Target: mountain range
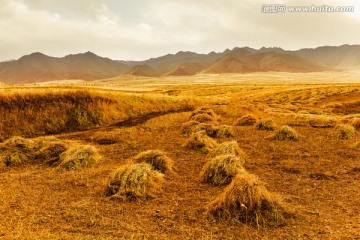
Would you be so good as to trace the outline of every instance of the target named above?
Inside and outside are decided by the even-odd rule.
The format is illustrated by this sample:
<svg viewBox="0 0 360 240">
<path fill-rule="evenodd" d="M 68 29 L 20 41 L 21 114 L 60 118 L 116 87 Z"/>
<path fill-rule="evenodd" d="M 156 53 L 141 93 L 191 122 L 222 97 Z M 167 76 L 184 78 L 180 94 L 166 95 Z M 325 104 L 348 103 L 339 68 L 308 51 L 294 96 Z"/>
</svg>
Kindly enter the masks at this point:
<svg viewBox="0 0 360 240">
<path fill-rule="evenodd" d="M 39 53 L 34 53 L 24 56 L 17 60 L 9 61 L 0 63 L 0 82 L 7 84 L 21 84 L 42 82 L 71 79 L 94 80 L 111 78 L 123 75 L 142 76 L 149 77 L 182 76 L 194 75 L 200 73 L 207 74 L 267 72 L 295 72 L 299 73 L 329 71 L 337 71 L 353 69 L 360 69 L 360 45 L 343 45 L 341 46 L 325 46 L 312 49 L 302 49 L 295 51 L 287 51 L 280 48 L 262 48 L 258 50 L 246 47 L 242 48 L 227 49 L 223 52 L 211 52 L 208 54 L 200 54 L 192 52 L 180 52 L 142 61 L 126 61 L 112 60 L 108 58 L 104 58 L 90 52 L 65 56 L 61 58 L 52 57 Z"/>
</svg>

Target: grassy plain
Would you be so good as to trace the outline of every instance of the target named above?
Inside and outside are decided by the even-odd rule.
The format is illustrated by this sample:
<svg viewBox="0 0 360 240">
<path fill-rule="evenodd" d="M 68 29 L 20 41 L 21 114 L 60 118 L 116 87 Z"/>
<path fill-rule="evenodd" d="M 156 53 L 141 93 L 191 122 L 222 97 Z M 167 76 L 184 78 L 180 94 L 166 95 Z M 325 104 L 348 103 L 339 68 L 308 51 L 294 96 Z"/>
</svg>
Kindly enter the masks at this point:
<svg viewBox="0 0 360 240">
<path fill-rule="evenodd" d="M 360 151 L 354 146 L 360 140 L 358 131 L 353 138 L 341 139 L 336 131 L 336 125 L 353 125 L 356 129 L 360 112 L 360 82 L 357 74 L 343 73 L 297 74 L 268 73 L 244 75 L 218 75 L 166 78 L 131 78 L 61 85 L 58 81 L 37 86 L 5 87 L 0 89 L 1 113 L 1 141 L 15 134 L 27 137 L 52 134 L 62 140 L 70 140 L 95 146 L 102 157 L 101 161 L 87 168 L 77 171 L 67 171 L 31 163 L 14 167 L 0 166 L 0 238 L 7 239 L 355 239 L 360 238 Z M 237 141 L 246 156 L 245 170 L 259 177 L 269 191 L 280 195 L 285 203 L 296 212 L 296 216 L 286 220 L 284 225 L 273 227 L 257 227 L 234 220 L 209 217 L 205 207 L 223 192 L 225 187 L 202 183 L 200 173 L 211 157 L 202 151 L 184 147 L 189 136 L 181 132 L 182 124 L 188 121 L 194 108 L 200 106 L 209 106 L 218 116 L 218 125 L 232 125 L 241 117 L 250 114 L 258 119 L 272 119 L 273 129 L 259 130 L 254 125 L 244 126 L 233 126 L 233 137 L 215 138 L 216 142 Z M 153 199 L 125 202 L 112 199 L 106 196 L 106 187 L 110 177 L 118 168 L 130 163 L 135 156 L 144 151 L 157 149 L 163 151 L 173 162 L 173 174 L 166 175 L 162 194 Z M 280 141 L 273 138 L 274 133 L 286 124 L 298 133 L 298 141 Z"/>
</svg>

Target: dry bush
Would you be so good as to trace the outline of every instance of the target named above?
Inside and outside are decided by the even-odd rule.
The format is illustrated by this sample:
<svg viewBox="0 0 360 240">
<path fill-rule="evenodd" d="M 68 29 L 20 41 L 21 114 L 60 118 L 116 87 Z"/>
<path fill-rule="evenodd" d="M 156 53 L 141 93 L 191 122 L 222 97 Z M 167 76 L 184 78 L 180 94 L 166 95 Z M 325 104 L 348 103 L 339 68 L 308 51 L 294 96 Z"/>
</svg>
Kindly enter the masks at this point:
<svg viewBox="0 0 360 240">
<path fill-rule="evenodd" d="M 106 195 L 112 198 L 118 199 L 124 201 L 131 201 L 143 198 L 147 199 L 155 197 L 162 193 L 162 188 L 164 181 L 164 175 L 161 173 L 152 169 L 152 166 L 146 163 L 138 163 L 140 164 L 129 165 L 123 166 L 116 170 L 110 179 L 106 191 Z"/>
<path fill-rule="evenodd" d="M 162 172 L 163 174 L 167 174 L 173 172 L 173 161 L 163 152 L 159 150 L 150 150 L 143 152 L 134 157 L 134 161 L 138 163 L 144 162 L 150 164 L 153 168 L 155 170 Z"/>
<path fill-rule="evenodd" d="M 16 150 L 7 150 L 3 152 L 2 156 L 4 164 L 8 167 L 12 167 L 21 165 L 30 161 L 29 156 L 21 151 L 14 149 Z"/>
<path fill-rule="evenodd" d="M 56 141 L 45 144 L 36 154 L 36 156 L 40 161 L 40 162 L 49 166 L 56 166 L 60 161 L 60 155 L 68 149 L 69 145 L 69 144 L 66 143 L 61 141 Z"/>
<path fill-rule="evenodd" d="M 212 157 L 223 155 L 230 155 L 237 156 L 243 159 L 246 159 L 246 155 L 243 150 L 239 147 L 237 141 L 227 141 L 229 142 L 224 142 L 218 145 L 215 149 L 211 151 L 209 155 Z"/>
<path fill-rule="evenodd" d="M 360 118 L 355 118 L 351 121 L 351 125 L 357 130 L 359 130 L 360 128 Z"/>
<path fill-rule="evenodd" d="M 218 144 L 217 143 L 215 140 L 208 136 L 207 136 L 205 131 L 201 131 L 199 132 L 193 133 L 187 141 L 186 140 L 185 147 L 194 149 L 198 149 L 204 152 L 204 153 L 208 153 L 211 149 L 216 148 Z"/>
<path fill-rule="evenodd" d="M 338 138 L 342 140 L 346 140 L 355 138 L 356 136 L 356 131 L 354 127 L 350 125 L 342 124 L 335 126 L 333 134 Z"/>
<path fill-rule="evenodd" d="M 250 126 L 255 124 L 256 123 L 256 119 L 253 115 L 249 114 L 248 114 L 244 116 L 243 116 L 235 121 L 234 125 L 237 126 Z"/>
<path fill-rule="evenodd" d="M 255 125 L 255 128 L 259 130 L 267 130 L 271 131 L 274 130 L 275 127 L 273 122 L 272 119 L 263 119 L 259 120 Z"/>
<path fill-rule="evenodd" d="M 202 123 L 216 122 L 217 121 L 216 118 L 213 117 L 207 114 L 201 113 L 202 114 L 197 114 L 191 117 L 191 120 L 196 121 Z"/>
<path fill-rule="evenodd" d="M 232 180 L 237 174 L 241 174 L 246 172 L 243 167 L 244 159 L 237 157 L 233 155 L 221 155 L 212 159 L 206 163 L 202 170 L 200 174 L 200 180 L 205 183 L 213 184 L 214 185 L 218 185 L 229 184 Z"/>
<path fill-rule="evenodd" d="M 214 125 L 215 124 L 207 123 L 201 123 L 199 124 L 193 128 L 193 133 L 199 132 L 201 131 L 205 131 L 207 136 L 212 137 L 216 137 L 218 133 L 219 129 L 220 128 Z"/>
<path fill-rule="evenodd" d="M 235 135 L 233 129 L 233 127 L 231 126 L 225 125 L 221 125 L 218 129 L 217 134 L 216 132 L 216 137 L 219 138 L 227 138 L 234 137 Z"/>
<path fill-rule="evenodd" d="M 223 193 L 207 206 L 207 210 L 208 214 L 216 218 L 229 219 L 235 219 L 244 223 L 253 224 L 260 226 L 284 224 L 286 217 L 290 216 L 289 212 L 280 200 L 266 189 L 263 182 L 262 182 L 254 175 L 245 173 L 243 174 L 238 174 L 233 180 L 229 186 L 225 189 Z"/>
<path fill-rule="evenodd" d="M 210 116 L 214 119 L 216 119 L 217 116 L 211 108 L 207 107 L 200 107 L 196 109 L 191 113 L 190 119 L 194 116 L 200 114 L 206 114 Z"/>
<path fill-rule="evenodd" d="M 99 161 L 101 157 L 98 152 L 96 148 L 94 146 L 86 145 L 74 145 L 76 146 L 72 146 L 60 155 L 60 160 L 59 167 L 66 170 L 75 170 L 79 169 L 84 168 L 95 163 Z"/>
<path fill-rule="evenodd" d="M 184 134 L 189 134 L 193 132 L 194 128 L 200 124 L 200 122 L 191 120 L 190 121 L 183 123 L 181 128 L 181 132 Z"/>
<path fill-rule="evenodd" d="M 292 141 L 298 141 L 299 139 L 299 134 L 292 128 L 286 125 L 284 126 L 282 126 L 275 134 L 272 138 L 276 140 L 280 140 L 281 141 L 285 140 Z"/>
</svg>

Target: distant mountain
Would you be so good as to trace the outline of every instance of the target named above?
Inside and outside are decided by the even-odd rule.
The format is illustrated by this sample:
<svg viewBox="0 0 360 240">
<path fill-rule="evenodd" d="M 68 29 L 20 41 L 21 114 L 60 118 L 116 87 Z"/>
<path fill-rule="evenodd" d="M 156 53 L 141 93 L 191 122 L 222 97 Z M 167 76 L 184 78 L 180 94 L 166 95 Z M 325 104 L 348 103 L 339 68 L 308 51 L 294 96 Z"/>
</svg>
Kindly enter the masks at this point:
<svg viewBox="0 0 360 240">
<path fill-rule="evenodd" d="M 302 49 L 295 51 L 288 51 L 281 48 L 262 48 L 258 50 L 247 47 L 241 48 L 227 49 L 223 52 L 211 52 L 208 54 L 200 54 L 192 52 L 179 52 L 175 54 L 168 54 L 157 58 L 153 58 L 143 61 L 117 61 L 102 57 L 90 52 L 66 56 L 62 58 L 58 58 L 47 56 L 41 53 L 35 53 L 24 56 L 17 60 L 0 63 L 0 82 L 7 84 L 19 84 L 71 79 L 93 80 L 111 78 L 124 75 L 155 77 L 166 76 L 185 76 L 194 75 L 200 73 L 243 73 L 277 71 L 280 72 L 315 72 L 333 70 L 360 69 L 360 45 L 345 45 L 341 46 L 325 46 L 312 49 Z"/>
<path fill-rule="evenodd" d="M 230 53 L 215 63 L 203 72 L 210 73 L 240 73 L 263 72 L 273 71 L 282 72 L 317 72 L 321 71 L 330 70 L 330 69 L 319 65 L 307 60 L 306 60 L 299 56 L 293 54 L 281 53 L 272 51 L 266 52 L 254 52 L 247 49 L 240 49 Z"/>
<path fill-rule="evenodd" d="M 92 80 L 113 77 L 120 74 L 125 71 L 128 67 L 121 63 L 105 58 L 100 57 L 90 52 L 81 54 L 71 55 L 61 58 L 50 57 L 40 53 L 35 53 L 24 56 L 17 60 L 0 64 L 0 81 L 8 84 L 31 83 L 42 82 L 56 80 L 73 79 Z"/>
</svg>

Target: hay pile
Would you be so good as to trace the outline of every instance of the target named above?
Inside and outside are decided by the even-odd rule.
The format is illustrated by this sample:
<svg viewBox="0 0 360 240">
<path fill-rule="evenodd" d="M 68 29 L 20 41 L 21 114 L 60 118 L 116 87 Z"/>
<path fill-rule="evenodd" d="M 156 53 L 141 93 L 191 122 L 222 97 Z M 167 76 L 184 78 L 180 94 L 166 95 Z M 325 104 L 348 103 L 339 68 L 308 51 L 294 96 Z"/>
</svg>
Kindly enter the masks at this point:
<svg viewBox="0 0 360 240">
<path fill-rule="evenodd" d="M 61 153 L 59 162 L 58 167 L 67 170 L 76 170 L 84 168 L 97 162 L 101 159 L 101 157 L 98 152 L 96 148 L 94 146 L 86 145 L 74 145 L 70 147 L 67 150 L 62 153 Z"/>
<path fill-rule="evenodd" d="M 298 141 L 299 139 L 299 135 L 294 129 L 289 126 L 285 125 L 286 126 L 283 126 L 276 132 L 274 136 L 272 136 L 273 139 L 282 141 L 286 140 L 287 141 Z"/>
<path fill-rule="evenodd" d="M 69 146 L 70 145 L 65 142 L 61 141 L 56 141 L 45 144 L 36 154 L 37 158 L 44 164 L 52 167 L 57 165 L 60 161 L 60 155 L 67 150 Z"/>
<path fill-rule="evenodd" d="M 244 160 L 242 161 L 245 161 L 246 157 L 246 155 L 243 150 L 239 147 L 237 141 L 228 141 L 220 144 L 214 149 L 211 151 L 209 155 L 212 157 L 214 157 L 222 155 L 231 155 L 236 156 Z"/>
<path fill-rule="evenodd" d="M 138 163 L 140 163 L 144 162 L 150 164 L 153 168 L 153 169 L 158 171 L 164 174 L 168 174 L 173 172 L 173 161 L 163 152 L 159 150 L 149 150 L 144 152 L 143 152 L 134 157 L 134 161 Z"/>
<path fill-rule="evenodd" d="M 221 125 L 218 129 L 216 135 L 214 135 L 218 138 L 228 138 L 233 137 L 235 136 L 232 126 L 225 125 Z"/>
<path fill-rule="evenodd" d="M 183 123 L 181 129 L 182 134 L 191 134 L 198 125 L 202 123 L 196 121 L 190 120 L 190 121 Z"/>
<path fill-rule="evenodd" d="M 187 147 L 188 148 L 201 150 L 202 152 L 207 153 L 211 151 L 212 149 L 216 148 L 218 144 L 217 143 L 215 140 L 208 136 L 207 136 L 205 131 L 201 131 L 199 132 L 193 133 L 187 141 L 186 140 L 185 147 Z"/>
<path fill-rule="evenodd" d="M 207 136 L 212 137 L 216 137 L 218 134 L 219 128 L 213 124 L 205 123 L 201 123 L 194 127 L 192 132 L 194 133 L 202 131 L 205 131 Z"/>
<path fill-rule="evenodd" d="M 217 117 L 217 116 L 211 108 L 207 107 L 200 107 L 196 109 L 191 113 L 190 119 L 191 119 L 195 116 L 200 114 L 204 114 L 208 115 L 214 119 L 218 118 Z"/>
<path fill-rule="evenodd" d="M 341 125 L 337 125 L 334 129 L 333 135 L 342 140 L 346 140 L 355 138 L 356 136 L 356 131 L 354 127 L 350 125 L 342 124 Z"/>
<path fill-rule="evenodd" d="M 274 130 L 275 127 L 273 122 L 272 119 L 261 119 L 263 120 L 259 120 L 255 125 L 255 128 L 259 130 L 266 130 L 270 131 Z"/>
<path fill-rule="evenodd" d="M 123 166 L 116 170 L 109 180 L 108 185 L 106 191 L 106 195 L 114 199 L 118 199 L 124 201 L 132 201 L 144 198 L 145 199 L 154 198 L 162 193 L 162 188 L 164 181 L 164 175 L 161 173 L 152 169 L 152 166 L 146 163 L 138 163 L 140 164 L 129 165 Z"/>
<path fill-rule="evenodd" d="M 207 206 L 207 212 L 211 217 L 226 219 L 235 219 L 244 223 L 253 224 L 258 226 L 275 225 L 282 225 L 285 221 L 286 217 L 290 216 L 289 212 L 280 200 L 267 190 L 264 185 L 255 175 L 245 173 L 243 174 L 238 174 L 233 180 L 229 186 L 225 189 L 223 193 Z"/>
<path fill-rule="evenodd" d="M 220 185 L 229 184 L 236 175 L 246 173 L 245 169 L 243 168 L 244 160 L 233 155 L 221 155 L 212 159 L 206 163 L 201 172 L 199 177 L 201 182 L 216 185 Z"/>
<path fill-rule="evenodd" d="M 235 126 L 251 126 L 255 124 L 257 120 L 256 119 L 253 115 L 249 114 L 246 115 L 236 120 L 234 123 Z"/>
</svg>

